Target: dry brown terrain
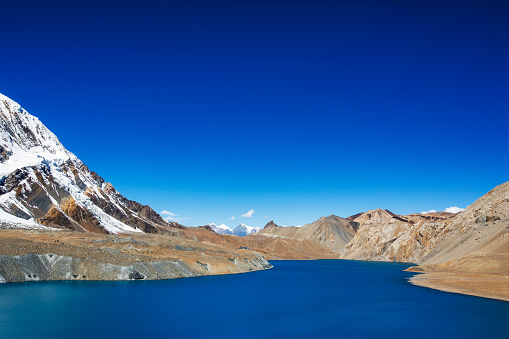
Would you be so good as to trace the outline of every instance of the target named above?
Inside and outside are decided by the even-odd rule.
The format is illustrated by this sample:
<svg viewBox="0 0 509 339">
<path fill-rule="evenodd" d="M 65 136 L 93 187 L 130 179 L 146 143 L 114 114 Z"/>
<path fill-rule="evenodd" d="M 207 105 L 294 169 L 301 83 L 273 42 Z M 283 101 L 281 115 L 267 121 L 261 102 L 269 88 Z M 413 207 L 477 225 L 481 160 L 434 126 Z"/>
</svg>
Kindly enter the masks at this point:
<svg viewBox="0 0 509 339">
<path fill-rule="evenodd" d="M 194 240 L 161 235 L 144 234 L 140 233 L 125 235 L 108 235 L 62 231 L 57 232 L 13 229 L 9 230 L 0 230 L 0 255 L 52 254 L 62 256 L 91 260 L 101 263 L 126 266 L 140 262 L 145 263 L 164 261 L 176 261 L 180 260 L 203 275 L 237 273 L 244 271 L 235 264 L 236 260 L 249 260 L 262 257 L 257 253 L 226 244 L 220 246 L 204 243 L 200 243 Z M 203 269 L 202 264 L 208 264 L 207 270 Z"/>
<path fill-rule="evenodd" d="M 410 282 L 415 285 L 439 290 L 447 292 L 463 294 L 500 300 L 509 301 L 509 276 L 493 275 L 487 274 L 465 273 L 438 272 L 434 272 L 416 275 L 410 279 Z M 410 269 L 408 271 L 415 271 Z"/>
<path fill-rule="evenodd" d="M 416 285 L 445 291 L 472 295 L 509 301 L 509 232 L 502 230 L 505 234 L 499 235 L 496 239 L 489 242 L 479 250 L 467 256 L 458 258 L 450 261 L 436 264 L 429 264 L 410 268 L 409 271 L 425 273 L 412 278 L 411 282 Z"/>
<path fill-rule="evenodd" d="M 53 254 L 78 258 L 95 260 L 101 262 L 122 265 L 128 265 L 138 262 L 153 262 L 163 260 L 181 260 L 192 266 L 198 266 L 197 261 L 204 263 L 212 263 L 213 270 L 209 274 L 235 273 L 235 268 L 231 267 L 229 259 L 240 258 L 255 258 L 263 255 L 267 260 L 288 259 L 312 259 L 335 258 L 339 256 L 327 249 L 307 241 L 291 239 L 275 239 L 259 236 L 242 237 L 216 234 L 215 232 L 202 228 L 188 228 L 186 229 L 173 229 L 172 235 L 157 235 L 140 233 L 113 235 L 64 231 L 49 231 L 14 229 L 0 229 L 0 255 Z"/>
<path fill-rule="evenodd" d="M 439 241 L 429 254 L 419 261 L 420 266 L 410 270 L 425 273 L 411 280 L 414 284 L 446 291 L 499 299 L 509 301 L 509 182 L 498 186 L 472 204 L 467 209 L 456 216 L 452 221 L 437 237 Z"/>
<path fill-rule="evenodd" d="M 455 215 L 448 213 L 413 214 L 404 216 L 397 215 L 387 210 L 377 209 L 350 217 L 354 221 L 360 224 L 354 237 L 345 247 L 344 259 L 351 259 L 381 261 L 416 262 L 431 251 L 437 243 L 437 236 L 451 221 Z"/>
<path fill-rule="evenodd" d="M 271 238 L 290 239 L 305 240 L 329 249 L 334 252 L 338 253 L 342 253 L 345 246 L 354 236 L 357 229 L 358 223 L 352 221 L 348 219 L 338 217 L 334 215 L 330 215 L 322 218 L 312 223 L 299 227 L 292 226 L 284 227 L 277 226 L 272 220 L 257 234 Z"/>
<path fill-rule="evenodd" d="M 327 248 L 308 240 L 282 237 L 273 237 L 256 234 L 242 237 L 231 235 L 221 235 L 203 228 L 189 228 L 182 233 L 189 237 L 193 237 L 204 244 L 214 244 L 236 248 L 243 247 L 261 254 L 268 260 L 284 260 L 331 259 L 338 259 L 340 255 Z"/>
</svg>

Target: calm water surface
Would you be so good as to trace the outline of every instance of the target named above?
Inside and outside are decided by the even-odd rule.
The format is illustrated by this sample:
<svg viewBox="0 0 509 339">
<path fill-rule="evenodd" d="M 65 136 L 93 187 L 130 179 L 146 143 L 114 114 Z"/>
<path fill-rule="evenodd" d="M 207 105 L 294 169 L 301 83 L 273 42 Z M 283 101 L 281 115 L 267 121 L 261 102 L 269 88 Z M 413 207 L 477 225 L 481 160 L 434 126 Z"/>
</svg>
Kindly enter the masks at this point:
<svg viewBox="0 0 509 339">
<path fill-rule="evenodd" d="M 399 338 L 509 338 L 509 303 L 493 300 L 436 291 L 411 285 L 406 281 L 412 274 L 401 271 L 409 266 L 404 264 L 330 260 L 314 261 L 274 261 L 275 269 L 245 274 L 158 281 L 112 282 L 43 282 L 0 285 L 0 338 L 92 338 L 120 337 L 217 338 L 350 338 L 354 337 Z"/>
</svg>

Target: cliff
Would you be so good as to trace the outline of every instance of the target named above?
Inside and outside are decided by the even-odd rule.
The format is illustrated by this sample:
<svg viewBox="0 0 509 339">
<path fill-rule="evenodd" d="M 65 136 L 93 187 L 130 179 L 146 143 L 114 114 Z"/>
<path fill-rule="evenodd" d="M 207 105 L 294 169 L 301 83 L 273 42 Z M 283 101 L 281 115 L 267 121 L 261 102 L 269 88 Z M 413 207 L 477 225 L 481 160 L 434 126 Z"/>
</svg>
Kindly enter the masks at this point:
<svg viewBox="0 0 509 339">
<path fill-rule="evenodd" d="M 447 213 L 414 214 L 407 216 L 400 216 L 386 210 L 377 209 L 359 215 L 352 220 L 360 224 L 354 237 L 345 247 L 344 259 L 352 259 L 383 261 L 416 262 L 430 252 L 440 240 L 438 236 L 443 229 L 450 223 L 454 215 Z"/>
</svg>

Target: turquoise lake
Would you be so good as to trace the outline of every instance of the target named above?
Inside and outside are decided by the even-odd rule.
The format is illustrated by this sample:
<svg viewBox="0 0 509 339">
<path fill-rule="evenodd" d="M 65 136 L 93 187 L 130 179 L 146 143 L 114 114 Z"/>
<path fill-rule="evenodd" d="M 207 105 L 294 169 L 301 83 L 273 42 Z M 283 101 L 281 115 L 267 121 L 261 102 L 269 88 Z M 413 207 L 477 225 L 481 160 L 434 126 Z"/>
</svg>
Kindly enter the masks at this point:
<svg viewBox="0 0 509 339">
<path fill-rule="evenodd" d="M 116 337 L 141 338 L 390 338 L 509 338 L 509 303 L 495 300 L 442 292 L 414 286 L 406 281 L 413 273 L 403 272 L 408 264 L 331 260 L 313 261 L 271 261 L 275 267 L 270 270 L 241 274 L 158 281 L 106 282 L 45 282 L 0 284 L 0 338 L 109 338 Z"/>
</svg>

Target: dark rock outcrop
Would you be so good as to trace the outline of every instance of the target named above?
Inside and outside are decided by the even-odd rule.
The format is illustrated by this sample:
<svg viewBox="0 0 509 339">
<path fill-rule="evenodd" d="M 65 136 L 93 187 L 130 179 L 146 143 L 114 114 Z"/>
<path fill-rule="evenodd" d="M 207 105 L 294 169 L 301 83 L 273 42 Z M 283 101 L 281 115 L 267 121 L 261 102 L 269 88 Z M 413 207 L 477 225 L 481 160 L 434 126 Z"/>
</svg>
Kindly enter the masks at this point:
<svg viewBox="0 0 509 339">
<path fill-rule="evenodd" d="M 269 228 L 278 227 L 278 225 L 274 223 L 274 221 L 272 220 L 270 221 L 264 226 L 264 230 L 265 228 Z"/>
</svg>

